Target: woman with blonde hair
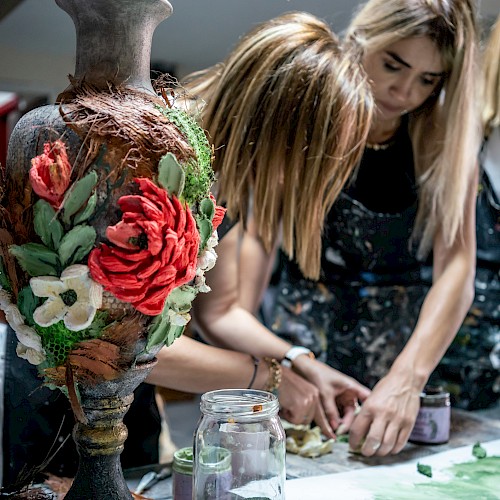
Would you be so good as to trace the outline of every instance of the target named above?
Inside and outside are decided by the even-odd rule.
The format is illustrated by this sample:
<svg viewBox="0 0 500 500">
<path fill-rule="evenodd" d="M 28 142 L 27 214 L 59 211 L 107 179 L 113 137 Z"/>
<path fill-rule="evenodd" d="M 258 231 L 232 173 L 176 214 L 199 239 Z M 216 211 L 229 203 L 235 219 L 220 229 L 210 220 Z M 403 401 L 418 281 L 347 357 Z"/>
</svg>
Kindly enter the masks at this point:
<svg viewBox="0 0 500 500">
<path fill-rule="evenodd" d="M 190 77 L 184 87 L 189 107 L 196 112 L 214 147 L 214 167 L 218 179 L 217 199 L 227 206 L 228 216 L 219 231 L 221 239 L 218 250 L 221 272 L 212 271 L 208 280 L 213 292 L 198 297 L 193 310 L 194 319 L 202 335 L 217 346 L 249 353 L 258 360 L 260 371 L 280 371 L 283 379 L 279 393 L 283 416 L 296 423 L 309 423 L 314 419 L 327 435 L 334 436 L 329 421 L 338 425 L 341 414 L 348 429 L 358 401 L 365 399 L 369 391 L 351 378 L 315 361 L 325 373 L 327 389 L 320 400 L 320 390 L 272 360 L 283 358 L 291 346 L 266 330 L 253 314 L 269 277 L 268 256 L 279 242 L 281 233 L 285 251 L 297 260 L 307 276 L 319 276 L 321 237 L 325 215 L 360 159 L 372 119 L 373 103 L 369 85 L 360 63 L 360 52 L 354 43 L 344 48 L 326 23 L 307 13 L 296 12 L 282 15 L 261 24 L 242 38 L 224 62 Z M 180 348 L 179 343 L 171 352 L 167 349 L 161 353 L 159 367 L 154 371 L 152 380 L 160 384 L 166 379 Z M 245 276 L 239 274 L 241 260 L 252 260 L 253 272 Z M 251 386 L 277 390 L 277 386 L 263 385 L 257 379 Z M 240 335 L 252 348 L 246 349 L 239 344 Z M 175 105 L 182 106 L 182 98 Z"/>
<path fill-rule="evenodd" d="M 248 224 L 240 249 L 240 267 L 225 265 L 225 249 L 210 281 L 213 290 L 197 308 L 197 320 L 211 341 L 256 355 L 282 359 L 318 388 L 330 423 L 335 430 L 341 421 L 329 404 L 335 382 L 322 363 L 308 355 L 308 347 L 333 367 L 374 388 L 351 427 L 350 445 L 368 456 L 398 453 L 408 440 L 419 408 L 419 398 L 428 378 L 453 339 L 472 301 L 475 252 L 474 205 L 477 182 L 475 165 L 479 141 L 479 121 L 475 103 L 478 54 L 473 0 L 368 0 L 356 14 L 346 34 L 347 43 L 364 47 L 363 65 L 369 77 L 377 108 L 363 156 L 353 180 L 335 192 L 335 200 L 322 228 L 321 269 L 314 262 L 301 260 L 301 251 L 290 252 L 286 202 L 294 197 L 284 185 L 283 246 L 287 254 L 276 291 L 277 303 L 267 326 L 282 337 L 281 344 L 266 328 L 242 317 L 241 309 L 255 310 L 259 276 L 265 276 L 265 257 L 270 257 L 258 213 Z M 434 256 L 433 284 L 429 291 L 419 277 L 423 259 L 431 248 Z M 219 158 L 226 168 L 243 174 L 255 165 L 251 155 L 242 163 Z M 240 289 L 238 297 L 225 286 L 228 268 L 240 274 Z M 203 121 L 211 134 L 221 133 L 211 126 L 219 103 L 209 100 L 215 112 Z M 282 180 L 276 172 L 273 182 L 265 184 L 270 195 Z M 317 246 L 311 235 L 308 247 L 314 257 Z M 291 213 L 304 215 L 302 205 L 296 203 Z M 234 123 L 230 115 L 219 123 L 219 128 Z M 308 197 L 308 187 L 302 182 L 303 196 Z M 254 196 L 254 210 L 263 207 Z M 245 135 L 245 141 L 256 146 L 254 139 Z M 294 238 L 301 238 L 307 233 L 295 231 Z M 222 241 L 221 251 L 229 241 Z"/>
<path fill-rule="evenodd" d="M 296 344 L 304 341 L 292 333 L 307 330 L 311 348 L 321 349 L 321 342 L 327 342 L 327 363 L 373 388 L 350 431 L 350 445 L 368 456 L 398 453 L 409 438 L 419 407 L 419 397 L 429 377 L 452 341 L 472 301 L 475 257 L 474 206 L 477 183 L 475 167 L 480 135 L 479 115 L 476 107 L 478 51 L 474 4 L 469 0 L 370 0 L 356 13 L 345 36 L 364 47 L 363 63 L 371 82 L 377 109 L 364 154 L 355 179 L 344 189 L 329 214 L 325 225 L 321 279 L 316 283 L 305 280 L 293 263 L 286 263 L 278 290 L 274 317 L 270 324 L 277 333 L 285 334 Z M 421 276 L 422 262 L 431 248 L 433 255 L 432 285 L 429 290 Z"/>
<path fill-rule="evenodd" d="M 452 394 L 452 404 L 468 410 L 484 408 L 494 405 L 500 397 L 500 253 L 500 228 L 498 224 L 500 216 L 500 15 L 491 29 L 483 57 L 483 101 L 482 115 L 484 131 L 483 145 L 479 158 L 481 168 L 479 189 L 476 208 L 476 226 L 477 252 L 475 286 L 475 297 L 471 308 L 455 339 L 433 375 L 435 382 L 443 385 Z"/>
</svg>

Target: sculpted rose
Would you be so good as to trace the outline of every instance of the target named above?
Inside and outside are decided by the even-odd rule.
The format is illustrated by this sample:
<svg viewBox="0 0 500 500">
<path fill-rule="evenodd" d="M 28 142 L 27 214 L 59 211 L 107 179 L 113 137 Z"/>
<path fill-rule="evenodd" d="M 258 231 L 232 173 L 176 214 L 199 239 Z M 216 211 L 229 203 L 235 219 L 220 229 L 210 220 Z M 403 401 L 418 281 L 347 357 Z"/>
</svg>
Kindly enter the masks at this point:
<svg viewBox="0 0 500 500">
<path fill-rule="evenodd" d="M 188 206 L 184 207 L 175 196 L 169 197 L 167 191 L 157 186 L 150 179 L 140 178 L 135 180 L 142 194 L 121 196 L 118 203 L 122 212 L 122 220 L 115 225 L 107 228 L 106 235 L 111 245 L 102 244 L 89 254 L 88 264 L 93 279 L 120 300 L 130 303 L 139 311 L 147 315 L 157 315 L 162 312 L 165 300 L 173 289 L 194 279 L 200 240 L 195 221 Z"/>
<path fill-rule="evenodd" d="M 59 208 L 70 182 L 71 168 L 64 143 L 60 139 L 53 142 L 48 142 L 44 144 L 44 152 L 31 160 L 32 165 L 29 174 L 31 184 L 36 194 L 50 203 L 55 209 Z"/>
<path fill-rule="evenodd" d="M 213 202 L 215 207 L 215 212 L 214 216 L 212 220 L 212 225 L 214 232 L 217 228 L 221 224 L 226 212 L 226 208 L 217 205 L 216 200 L 212 193 L 210 193 L 210 198 Z"/>
</svg>

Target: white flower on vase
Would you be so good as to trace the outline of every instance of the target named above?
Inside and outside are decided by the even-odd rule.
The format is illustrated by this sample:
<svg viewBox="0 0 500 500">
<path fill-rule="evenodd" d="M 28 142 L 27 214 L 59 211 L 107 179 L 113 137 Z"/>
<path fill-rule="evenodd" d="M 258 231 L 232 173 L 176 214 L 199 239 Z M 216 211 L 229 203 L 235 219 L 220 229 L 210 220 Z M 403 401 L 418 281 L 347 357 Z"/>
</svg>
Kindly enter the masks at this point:
<svg viewBox="0 0 500 500">
<path fill-rule="evenodd" d="M 98 309 L 101 307 L 103 287 L 91 279 L 87 265 L 75 264 L 65 269 L 59 279 L 51 276 L 33 277 L 30 281 L 30 285 L 33 292 L 37 297 L 47 297 L 46 301 L 34 311 L 33 318 L 38 325 L 45 327 L 50 326 L 62 320 L 67 328 L 72 331 L 80 331 L 90 326 Z"/>
<path fill-rule="evenodd" d="M 212 235 L 208 240 L 205 248 L 199 257 L 197 263 L 197 268 L 205 273 L 214 267 L 217 259 L 217 255 L 214 249 L 218 242 L 218 235 L 215 230 Z"/>
<path fill-rule="evenodd" d="M 14 331 L 19 342 L 16 349 L 18 355 L 22 358 L 27 360 L 32 364 L 37 365 L 45 361 L 46 357 L 45 352 L 42 346 L 41 338 L 35 330 L 29 326 L 25 324 L 25 320 L 16 305 L 12 303 L 11 298 L 9 293 L 0 287 L 0 309 L 4 311 L 7 322 Z"/>
<path fill-rule="evenodd" d="M 199 292 L 206 293 L 212 290 L 206 283 L 205 278 L 205 273 L 210 270 L 215 266 L 217 259 L 217 254 L 214 249 L 218 242 L 218 236 L 217 231 L 214 231 L 212 235 L 208 240 L 205 248 L 198 258 L 194 285 L 198 290 Z"/>
<path fill-rule="evenodd" d="M 19 357 L 26 360 L 30 363 L 34 365 L 38 365 L 45 361 L 46 357 L 44 350 L 40 351 L 26 346 L 19 341 L 16 348 L 16 352 Z"/>
<path fill-rule="evenodd" d="M 197 275 L 195 277 L 194 285 L 200 293 L 207 293 L 211 291 L 211 287 L 206 284 L 206 280 L 203 272 L 201 271 L 199 275 L 197 271 Z"/>
</svg>

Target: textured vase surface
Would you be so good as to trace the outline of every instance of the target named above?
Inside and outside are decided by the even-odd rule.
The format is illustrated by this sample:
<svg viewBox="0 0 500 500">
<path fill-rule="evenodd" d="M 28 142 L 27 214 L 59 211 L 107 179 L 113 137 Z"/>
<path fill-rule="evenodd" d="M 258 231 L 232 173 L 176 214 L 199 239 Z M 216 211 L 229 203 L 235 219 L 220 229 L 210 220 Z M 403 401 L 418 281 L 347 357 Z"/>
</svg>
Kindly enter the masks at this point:
<svg viewBox="0 0 500 500">
<path fill-rule="evenodd" d="M 60 95 L 67 95 L 63 103 L 71 108 L 71 92 L 82 83 L 90 85 L 98 95 L 100 88 L 106 93 L 110 85 L 116 88 L 136 92 L 138 97 L 155 98 L 150 79 L 150 52 L 153 33 L 158 24 L 170 15 L 172 8 L 167 0 L 56 0 L 57 4 L 72 17 L 77 32 L 76 68 L 70 86 Z M 155 355 L 159 348 L 144 352 L 145 336 L 138 334 L 130 356 L 129 367 L 117 378 L 92 384 L 78 383 L 81 407 L 86 421 L 77 423 L 73 432 L 80 458 L 79 469 L 66 500 L 119 500 L 132 498 L 124 479 L 120 463 L 120 454 L 127 436 L 127 430 L 122 420 L 133 399 L 133 391 L 147 376 L 155 362 Z M 6 179 L 12 193 L 17 189 L 22 194 L 31 165 L 31 159 L 42 152 L 44 143 L 62 137 L 66 145 L 69 159 L 73 165 L 86 152 L 83 138 L 66 124 L 62 117 L 60 104 L 55 104 L 36 109 L 25 115 L 16 126 L 10 140 L 6 170 Z M 28 198 L 19 200 L 19 217 L 14 223 L 22 235 L 31 222 L 25 219 L 23 213 L 30 202 Z M 112 214 L 105 212 L 93 222 L 98 238 L 103 235 Z M 143 327 L 147 326 L 148 318 L 144 316 L 138 323 Z M 116 198 L 123 194 L 117 189 Z"/>
</svg>

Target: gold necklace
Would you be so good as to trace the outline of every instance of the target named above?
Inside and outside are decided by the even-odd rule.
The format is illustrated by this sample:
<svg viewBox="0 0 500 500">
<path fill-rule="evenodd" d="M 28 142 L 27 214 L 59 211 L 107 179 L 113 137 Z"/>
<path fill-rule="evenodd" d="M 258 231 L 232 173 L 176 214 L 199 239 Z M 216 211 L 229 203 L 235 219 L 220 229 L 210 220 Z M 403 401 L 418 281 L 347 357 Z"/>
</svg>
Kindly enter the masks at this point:
<svg viewBox="0 0 500 500">
<path fill-rule="evenodd" d="M 379 143 L 366 143 L 366 148 L 371 149 L 377 151 L 381 150 L 385 150 L 395 141 L 390 141 L 392 142 L 377 144 Z"/>
</svg>

